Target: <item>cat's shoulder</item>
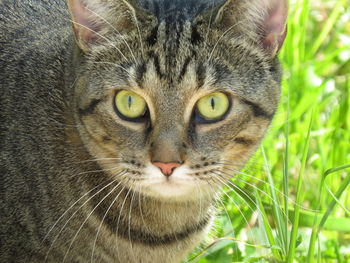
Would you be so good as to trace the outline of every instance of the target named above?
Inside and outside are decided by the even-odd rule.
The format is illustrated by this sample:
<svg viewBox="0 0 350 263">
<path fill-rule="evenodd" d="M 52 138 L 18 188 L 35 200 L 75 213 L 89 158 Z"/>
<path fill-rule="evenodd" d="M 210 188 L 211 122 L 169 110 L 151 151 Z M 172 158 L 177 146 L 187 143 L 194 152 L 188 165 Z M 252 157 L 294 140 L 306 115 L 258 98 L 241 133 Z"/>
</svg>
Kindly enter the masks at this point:
<svg viewBox="0 0 350 263">
<path fill-rule="evenodd" d="M 36 40 L 41 38 L 49 33 L 53 34 L 58 31 L 68 27 L 70 23 L 69 18 L 69 13 L 68 13 L 65 1 L 61 0 L 51 0 L 47 1 L 35 0 L 0 0 L 0 27 L 1 45 L 2 47 L 6 46 L 6 43 L 11 43 L 15 41 L 18 44 L 22 42 L 35 42 Z"/>
<path fill-rule="evenodd" d="M 47 65 L 53 64 L 49 62 L 63 52 L 71 36 L 71 29 L 68 10 L 64 0 L 50 0 L 46 1 L 38 0 L 0 0 L 0 65 L 4 70 L 5 76 L 9 75 L 8 71 L 13 71 L 16 69 L 31 68 L 36 66 L 38 69 L 41 61 Z"/>
</svg>

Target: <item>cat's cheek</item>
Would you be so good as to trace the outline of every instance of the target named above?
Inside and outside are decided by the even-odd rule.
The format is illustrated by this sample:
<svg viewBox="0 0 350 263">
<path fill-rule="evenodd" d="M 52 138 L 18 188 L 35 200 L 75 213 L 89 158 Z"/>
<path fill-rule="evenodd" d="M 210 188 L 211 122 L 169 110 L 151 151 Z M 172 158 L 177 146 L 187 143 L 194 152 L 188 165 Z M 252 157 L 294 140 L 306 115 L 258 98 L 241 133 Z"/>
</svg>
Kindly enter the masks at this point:
<svg viewBox="0 0 350 263">
<path fill-rule="evenodd" d="M 186 166 L 179 167 L 175 169 L 171 176 L 167 177 L 162 174 L 159 169 L 153 165 L 148 165 L 144 171 L 144 175 L 148 178 L 140 182 L 140 190 L 145 194 L 154 197 L 165 199 L 169 199 L 181 201 L 187 201 L 190 199 L 194 200 L 200 198 L 192 193 L 199 191 L 198 190 L 200 183 L 191 176 L 189 175 L 191 171 Z"/>
</svg>

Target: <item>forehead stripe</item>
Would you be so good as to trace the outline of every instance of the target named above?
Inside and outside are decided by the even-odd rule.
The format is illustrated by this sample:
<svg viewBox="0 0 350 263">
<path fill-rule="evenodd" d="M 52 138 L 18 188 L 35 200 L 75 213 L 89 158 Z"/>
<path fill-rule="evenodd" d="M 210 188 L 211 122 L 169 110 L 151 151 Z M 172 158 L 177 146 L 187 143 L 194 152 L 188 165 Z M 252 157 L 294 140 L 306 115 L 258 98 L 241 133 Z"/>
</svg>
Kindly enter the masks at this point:
<svg viewBox="0 0 350 263">
<path fill-rule="evenodd" d="M 145 62 L 140 63 L 142 64 L 137 65 L 135 69 L 136 75 L 136 82 L 141 90 L 143 87 L 142 82 L 145 74 L 147 70 L 147 67 Z"/>
<path fill-rule="evenodd" d="M 158 25 L 152 29 L 149 36 L 148 36 L 147 40 L 146 40 L 149 46 L 154 46 L 156 44 L 158 37 L 158 29 L 159 25 Z"/>
<path fill-rule="evenodd" d="M 159 77 L 159 78 L 163 78 L 164 75 L 161 70 L 159 57 L 156 53 L 153 59 L 154 65 L 157 73 Z"/>
<path fill-rule="evenodd" d="M 178 78 L 180 82 L 182 80 L 187 71 L 188 66 L 192 59 L 191 57 L 187 57 L 185 60 L 185 61 L 181 70 Z"/>
</svg>

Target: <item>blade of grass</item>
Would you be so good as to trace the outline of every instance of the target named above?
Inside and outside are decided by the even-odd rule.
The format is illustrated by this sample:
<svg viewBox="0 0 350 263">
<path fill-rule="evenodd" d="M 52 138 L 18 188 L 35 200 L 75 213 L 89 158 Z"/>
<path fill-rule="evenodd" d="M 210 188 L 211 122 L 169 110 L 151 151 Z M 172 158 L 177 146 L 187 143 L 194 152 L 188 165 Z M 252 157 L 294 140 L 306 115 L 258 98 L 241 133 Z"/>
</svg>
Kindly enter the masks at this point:
<svg viewBox="0 0 350 263">
<path fill-rule="evenodd" d="M 307 262 L 310 263 L 314 262 L 314 258 L 315 246 L 317 238 L 318 221 L 319 217 L 318 213 L 316 212 L 315 211 L 314 219 L 311 236 L 310 239 L 309 243 L 309 247 L 307 257 Z M 321 179 L 321 182 L 319 186 L 318 205 L 318 209 L 320 208 L 321 202 L 323 196 L 322 193 L 323 193 L 324 179 L 325 178 L 324 175 Z"/>
<path fill-rule="evenodd" d="M 344 259 L 340 252 L 339 244 L 335 241 L 334 240 L 334 245 L 336 256 L 338 261 L 336 262 L 341 263 L 345 263 L 344 260 Z"/>
<path fill-rule="evenodd" d="M 310 51 L 309 56 L 311 58 L 315 56 L 321 46 L 325 41 L 327 37 L 333 28 L 339 17 L 342 14 L 343 10 L 343 5 L 345 4 L 345 0 L 341 1 L 338 1 L 333 10 L 330 16 L 327 20 L 321 32 L 318 37 L 315 41 Z"/>
<path fill-rule="evenodd" d="M 219 250 L 228 245 L 226 244 L 221 245 L 219 244 L 225 241 L 228 241 L 242 244 L 248 247 L 263 249 L 279 250 L 277 249 L 280 249 L 276 246 L 261 245 L 253 244 L 231 237 L 220 237 L 222 238 L 218 238 L 212 242 L 212 243 L 205 247 L 202 251 L 188 259 L 187 263 L 188 262 L 193 262 L 197 259 L 198 259 L 207 253 L 211 250 L 213 250 L 211 252 Z M 217 247 L 215 246 L 220 245 Z"/>
<path fill-rule="evenodd" d="M 265 232 L 271 247 L 272 247 L 271 252 L 277 260 L 282 261 L 282 258 L 279 250 L 273 247 L 277 247 L 277 244 L 273 235 L 272 229 L 269 222 L 265 209 L 260 196 L 257 190 L 255 188 L 255 195 L 259 209 L 260 215 L 262 218 L 263 223 Z"/>
<path fill-rule="evenodd" d="M 300 70 L 302 63 L 305 59 L 305 49 L 306 37 L 307 27 L 309 16 L 309 0 L 298 0 L 296 4 L 295 3 L 296 8 L 289 20 L 290 35 L 293 35 L 293 38 L 290 38 L 291 40 L 292 54 L 290 61 L 293 72 L 297 72 Z"/>
<path fill-rule="evenodd" d="M 283 253 L 283 255 L 286 255 L 287 249 L 287 241 L 283 238 L 287 235 L 283 232 L 286 230 L 285 224 L 287 224 L 288 223 L 284 221 L 284 219 L 277 196 L 276 192 L 276 188 L 274 184 L 269 165 L 264 149 L 264 147 L 261 147 L 262 155 L 264 160 L 266 172 L 268 176 L 268 186 L 270 189 L 270 191 L 273 203 L 273 217 L 276 222 L 277 228 L 277 239 L 279 244 L 282 249 Z"/>
<path fill-rule="evenodd" d="M 323 227 L 324 230 L 331 231 L 341 232 L 346 233 L 350 233 L 350 218 L 342 217 L 329 217 L 327 221 L 325 223 Z M 299 222 L 299 226 L 306 227 L 310 228 L 313 227 L 315 219 L 315 214 L 312 212 L 304 211 L 300 211 Z M 269 205 L 263 202 L 264 207 L 267 214 L 272 213 L 272 208 L 268 206 Z M 323 216 L 323 214 L 318 214 L 317 212 L 316 217 L 316 226 L 320 223 Z M 289 214 L 289 221 L 293 221 L 295 217 L 294 213 L 296 212 L 290 209 Z"/>
<path fill-rule="evenodd" d="M 337 203 L 337 202 L 334 198 L 328 207 L 328 208 L 326 212 L 322 218 L 320 223 L 319 225 L 318 232 L 320 232 L 320 231 L 327 220 L 327 219 L 331 213 Z M 350 172 L 343 181 L 335 195 L 338 200 L 342 194 L 347 187 L 349 186 L 350 182 Z M 330 169 L 325 172 L 324 177 L 326 177 L 330 174 L 343 170 L 350 168 L 350 164 L 349 164 L 335 168 Z"/>
<path fill-rule="evenodd" d="M 319 238 L 317 244 L 318 242 L 318 253 L 317 256 L 318 254 L 317 259 L 317 263 L 321 263 L 321 246 Z"/>
<path fill-rule="evenodd" d="M 308 129 L 306 140 L 305 140 L 303 153 L 301 167 L 298 180 L 297 190 L 296 197 L 296 201 L 294 211 L 295 211 L 292 229 L 291 234 L 287 259 L 287 263 L 292 263 L 294 260 L 295 251 L 296 247 L 298 230 L 299 226 L 299 222 L 300 210 L 302 194 L 301 188 L 304 176 L 307 157 L 308 155 L 310 143 L 310 139 L 311 127 L 313 119 L 314 111 L 312 111 Z"/>
<path fill-rule="evenodd" d="M 332 202 L 328 208 L 327 211 L 322 218 L 319 224 L 317 226 L 318 219 L 318 215 L 315 213 L 314 223 L 310 240 L 309 244 L 309 248 L 307 258 L 307 262 L 309 263 L 313 263 L 314 261 L 314 255 L 315 247 L 317 236 L 320 230 L 324 225 L 329 215 L 336 204 L 337 202 L 338 204 L 338 199 L 347 186 L 350 182 L 350 174 L 349 174 L 339 189 Z M 320 190 L 320 194 L 322 191 L 322 189 L 325 182 L 326 177 L 330 174 L 346 169 L 350 167 L 350 165 L 345 165 L 339 167 L 330 169 L 326 171 L 322 177 L 321 181 Z M 343 224 L 336 224 L 336 225 L 341 227 L 342 228 L 343 228 Z M 339 196 L 336 195 L 339 194 Z M 344 186 L 343 188 L 341 187 Z"/>
<path fill-rule="evenodd" d="M 326 189 L 328 192 L 336 202 L 340 208 L 344 211 L 347 216 L 350 216 L 350 212 L 341 202 L 334 194 L 328 186 L 329 185 L 326 185 Z"/>
<path fill-rule="evenodd" d="M 285 218 L 285 222 L 288 222 L 289 214 L 288 216 L 289 208 L 288 210 L 289 196 L 289 186 L 288 188 L 289 182 L 289 152 L 289 128 L 290 108 L 290 90 L 288 85 L 287 100 L 287 117 L 285 133 L 285 147 L 283 177 L 283 184 L 284 204 Z M 286 223 L 285 226 L 285 234 L 284 238 L 287 244 L 288 236 L 288 223 Z"/>
</svg>

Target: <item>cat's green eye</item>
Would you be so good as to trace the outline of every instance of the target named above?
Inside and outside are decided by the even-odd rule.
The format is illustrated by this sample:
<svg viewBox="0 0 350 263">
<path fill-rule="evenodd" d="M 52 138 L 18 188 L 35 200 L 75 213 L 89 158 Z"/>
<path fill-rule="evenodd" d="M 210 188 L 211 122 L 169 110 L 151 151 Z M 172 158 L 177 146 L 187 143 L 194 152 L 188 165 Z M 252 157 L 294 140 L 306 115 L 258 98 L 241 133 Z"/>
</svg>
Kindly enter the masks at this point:
<svg viewBox="0 0 350 263">
<path fill-rule="evenodd" d="M 215 92 L 201 98 L 197 103 L 197 110 L 200 115 L 206 120 L 213 121 L 217 120 L 223 117 L 227 112 L 229 108 L 230 104 L 228 96 L 226 94 L 219 92 Z"/>
<path fill-rule="evenodd" d="M 117 111 L 121 117 L 128 119 L 134 119 L 142 117 L 145 114 L 146 110 L 146 101 L 139 95 L 133 92 L 125 90 L 121 90 L 116 94 L 115 99 L 115 106 L 117 110 Z"/>
</svg>

